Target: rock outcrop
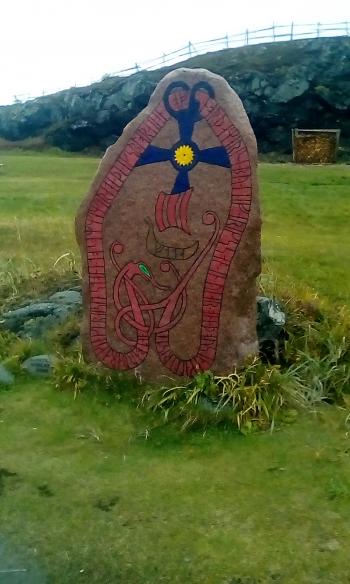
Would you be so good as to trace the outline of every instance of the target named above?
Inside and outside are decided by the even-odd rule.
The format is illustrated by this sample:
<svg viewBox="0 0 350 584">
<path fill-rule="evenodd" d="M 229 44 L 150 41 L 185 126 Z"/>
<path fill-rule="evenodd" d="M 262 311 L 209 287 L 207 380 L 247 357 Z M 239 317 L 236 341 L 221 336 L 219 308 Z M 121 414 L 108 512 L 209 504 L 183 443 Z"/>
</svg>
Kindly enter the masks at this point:
<svg viewBox="0 0 350 584">
<path fill-rule="evenodd" d="M 80 288 L 60 291 L 53 294 L 47 299 L 33 301 L 4 313 L 0 317 L 0 330 L 7 330 L 21 337 L 34 339 L 44 336 L 49 330 L 62 323 L 73 314 L 78 314 L 81 308 L 82 298 Z"/>
<path fill-rule="evenodd" d="M 29 102 L 0 107 L 0 136 L 13 142 L 40 135 L 45 143 L 71 151 L 78 151 L 94 147 L 103 150 L 120 136 L 125 125 L 143 109 L 158 82 L 170 70 L 182 66 L 198 68 L 203 67 L 223 76 L 242 99 L 257 138 L 260 151 L 264 152 L 275 151 L 287 153 L 291 151 L 291 127 L 321 128 L 340 128 L 342 132 L 341 145 L 350 146 L 350 37 L 336 37 L 273 43 L 224 50 L 195 57 L 175 66 L 152 71 L 142 71 L 129 77 L 111 77 L 87 87 L 73 88 L 51 95 L 38 98 Z"/>
</svg>

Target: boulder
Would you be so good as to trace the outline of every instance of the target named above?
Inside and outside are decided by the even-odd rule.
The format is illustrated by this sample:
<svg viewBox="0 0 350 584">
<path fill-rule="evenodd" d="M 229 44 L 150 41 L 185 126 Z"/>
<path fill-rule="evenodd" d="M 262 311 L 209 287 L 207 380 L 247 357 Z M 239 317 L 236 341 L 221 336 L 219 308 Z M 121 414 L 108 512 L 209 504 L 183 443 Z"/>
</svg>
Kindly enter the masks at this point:
<svg viewBox="0 0 350 584">
<path fill-rule="evenodd" d="M 38 302 L 32 302 L 26 305 L 2 314 L 0 321 L 0 328 L 16 333 L 20 336 L 34 338 L 39 338 L 45 335 L 45 333 L 53 327 L 62 322 L 70 315 L 79 312 L 82 302 L 82 294 L 77 290 L 66 290 L 55 293 L 46 300 Z"/>
<path fill-rule="evenodd" d="M 276 341 L 280 336 L 286 322 L 286 315 L 277 301 L 273 298 L 257 296 L 257 331 L 259 342 L 270 341 Z"/>
<path fill-rule="evenodd" d="M 35 376 L 41 377 L 50 376 L 52 373 L 54 365 L 56 360 L 54 356 L 44 354 L 31 357 L 24 361 L 22 365 L 22 368 L 27 371 L 30 375 Z"/>
<path fill-rule="evenodd" d="M 56 304 L 60 304 L 70 306 L 82 306 L 82 294 L 78 290 L 66 290 L 57 292 L 51 295 L 48 300 Z"/>
<path fill-rule="evenodd" d="M 178 69 L 165 77 L 156 88 L 147 107 L 128 126 L 119 140 L 108 149 L 87 197 L 83 202 L 77 216 L 77 236 L 82 253 L 84 314 L 82 340 L 86 356 L 111 368 L 121 370 L 137 369 L 143 378 L 157 381 L 166 376 L 190 377 L 209 368 L 216 373 L 228 373 L 248 355 L 257 352 L 256 321 L 256 277 L 260 271 L 260 220 L 256 171 L 257 153 L 255 137 L 240 99 L 223 78 L 202 69 Z"/>
<path fill-rule="evenodd" d="M 272 298 L 257 296 L 257 332 L 259 343 L 260 353 L 262 357 L 271 362 L 279 362 L 280 358 L 280 345 L 285 337 L 284 327 L 286 323 L 286 314 L 276 300 Z"/>
<path fill-rule="evenodd" d="M 7 370 L 7 369 L 4 365 L 0 364 L 0 385 L 11 385 L 13 384 L 15 379 L 12 373 Z"/>
</svg>

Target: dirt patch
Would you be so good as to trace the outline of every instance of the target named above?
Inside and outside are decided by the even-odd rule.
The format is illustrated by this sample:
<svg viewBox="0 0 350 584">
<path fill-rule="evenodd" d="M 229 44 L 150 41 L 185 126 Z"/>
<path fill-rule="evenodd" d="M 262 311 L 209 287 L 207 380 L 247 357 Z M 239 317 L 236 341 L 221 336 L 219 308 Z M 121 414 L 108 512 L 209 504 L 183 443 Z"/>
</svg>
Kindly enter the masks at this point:
<svg viewBox="0 0 350 584">
<path fill-rule="evenodd" d="M 111 497 L 113 498 L 103 500 L 101 499 L 97 501 L 94 505 L 97 508 L 103 511 L 107 512 L 111 511 L 119 500 L 121 498 L 118 496 Z"/>
<path fill-rule="evenodd" d="M 10 478 L 16 477 L 18 476 L 17 473 L 9 471 L 8 469 L 4 468 L 0 468 L 0 495 L 2 495 L 4 491 L 5 483 L 5 479 Z"/>
<path fill-rule="evenodd" d="M 37 487 L 38 491 L 40 495 L 46 497 L 50 497 L 54 496 L 54 494 L 51 490 L 47 484 L 42 484 Z"/>
</svg>

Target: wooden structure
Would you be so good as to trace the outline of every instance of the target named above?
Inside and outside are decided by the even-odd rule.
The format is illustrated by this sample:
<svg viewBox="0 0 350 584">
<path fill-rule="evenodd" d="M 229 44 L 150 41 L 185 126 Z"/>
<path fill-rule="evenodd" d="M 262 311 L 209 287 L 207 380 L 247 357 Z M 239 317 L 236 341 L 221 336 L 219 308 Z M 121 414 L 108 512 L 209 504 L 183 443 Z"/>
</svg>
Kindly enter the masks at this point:
<svg viewBox="0 0 350 584">
<path fill-rule="evenodd" d="M 336 162 L 340 133 L 339 129 L 296 129 L 292 129 L 293 159 L 294 163 L 309 164 L 330 164 Z"/>
</svg>

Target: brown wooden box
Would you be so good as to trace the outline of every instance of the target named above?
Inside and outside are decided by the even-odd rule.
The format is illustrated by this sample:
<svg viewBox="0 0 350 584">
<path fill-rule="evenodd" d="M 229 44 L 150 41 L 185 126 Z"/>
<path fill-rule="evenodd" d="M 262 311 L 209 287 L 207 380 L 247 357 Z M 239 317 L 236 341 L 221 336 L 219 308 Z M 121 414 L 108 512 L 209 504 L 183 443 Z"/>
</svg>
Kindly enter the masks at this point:
<svg viewBox="0 0 350 584">
<path fill-rule="evenodd" d="M 336 162 L 337 152 L 339 143 L 340 129 L 300 129 L 294 128 L 292 131 L 293 155 L 293 160 L 295 163 L 310 164 L 330 164 Z"/>
</svg>

